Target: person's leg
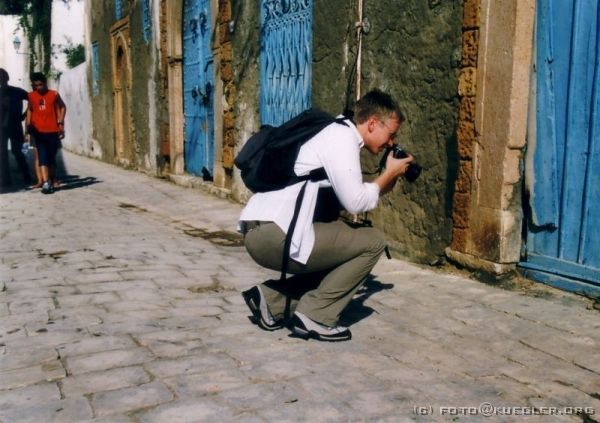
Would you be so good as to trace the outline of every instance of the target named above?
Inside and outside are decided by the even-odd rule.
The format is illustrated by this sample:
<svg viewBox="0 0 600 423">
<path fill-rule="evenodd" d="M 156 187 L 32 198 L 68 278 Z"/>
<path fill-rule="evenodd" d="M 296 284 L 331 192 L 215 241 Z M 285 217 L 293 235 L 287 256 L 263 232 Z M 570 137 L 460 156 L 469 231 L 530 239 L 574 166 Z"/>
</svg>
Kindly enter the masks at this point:
<svg viewBox="0 0 600 423">
<path fill-rule="evenodd" d="M 12 133 L 10 138 L 11 146 L 11 150 L 14 157 L 17 163 L 25 184 L 31 184 L 31 177 L 29 167 L 25 156 L 22 151 L 24 140 L 22 128 L 16 128 Z"/>
<path fill-rule="evenodd" d="M 303 275 L 305 284 L 308 279 L 315 285 L 322 279 L 318 287 L 301 296 L 299 310 L 315 321 L 332 327 L 336 324 L 340 314 L 375 264 L 385 248 L 385 243 L 381 234 L 373 228 L 364 227 L 354 228 L 341 221 L 329 223 L 315 223 L 315 245 L 306 266 L 289 259 L 288 264 L 288 272 Z M 259 265 L 274 270 L 280 270 L 285 234 L 276 224 L 268 223 L 259 226 L 246 234 L 245 245 L 250 255 Z M 287 291 L 294 278 L 291 278 L 282 285 L 280 281 L 268 281 L 260 285 L 270 311 L 275 319 L 283 318 L 286 305 Z M 295 302 L 292 296 L 291 311 L 295 309 Z M 303 285 L 309 288 L 310 284 Z"/>
<path fill-rule="evenodd" d="M 49 157 L 50 151 L 49 140 L 45 134 L 36 134 L 36 143 L 38 155 L 39 166 L 41 174 L 42 184 L 49 183 Z"/>
<path fill-rule="evenodd" d="M 315 245 L 306 267 L 316 269 L 333 268 L 324 278 L 316 289 L 310 291 L 303 295 L 295 309 L 316 322 L 329 326 L 336 326 L 341 314 L 379 259 L 385 248 L 385 242 L 381 233 L 373 227 L 351 227 L 345 223 L 340 221 L 332 223 L 315 223 Z"/>
<path fill-rule="evenodd" d="M 0 188 L 6 188 L 10 186 L 10 176 L 8 154 L 8 137 L 1 127 L 0 129 Z"/>
<path fill-rule="evenodd" d="M 53 188 L 57 188 L 56 171 L 56 157 L 60 143 L 58 136 L 58 134 L 50 134 L 48 137 L 48 179 Z"/>
<path fill-rule="evenodd" d="M 36 146 L 33 150 L 34 156 L 34 165 L 37 182 L 36 184 L 31 187 L 33 188 L 39 188 L 42 186 L 43 182 L 43 177 L 39 161 L 39 155 L 37 147 Z"/>
</svg>

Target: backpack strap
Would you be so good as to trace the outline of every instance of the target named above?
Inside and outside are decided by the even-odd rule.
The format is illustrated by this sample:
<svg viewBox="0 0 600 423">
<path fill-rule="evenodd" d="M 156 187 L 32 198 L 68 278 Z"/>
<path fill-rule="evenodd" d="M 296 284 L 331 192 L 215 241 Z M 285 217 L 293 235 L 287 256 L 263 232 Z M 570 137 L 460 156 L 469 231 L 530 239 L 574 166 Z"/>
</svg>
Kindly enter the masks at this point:
<svg viewBox="0 0 600 423">
<path fill-rule="evenodd" d="M 307 179 L 304 183 L 299 193 L 295 204 L 293 216 L 288 229 L 285 240 L 282 258 L 280 281 L 286 281 L 287 275 L 289 256 L 293 234 L 296 226 L 305 192 L 309 180 Z M 284 320 L 287 321 L 290 319 L 291 309 L 291 299 L 289 295 L 286 295 L 286 303 L 284 313 Z"/>
</svg>

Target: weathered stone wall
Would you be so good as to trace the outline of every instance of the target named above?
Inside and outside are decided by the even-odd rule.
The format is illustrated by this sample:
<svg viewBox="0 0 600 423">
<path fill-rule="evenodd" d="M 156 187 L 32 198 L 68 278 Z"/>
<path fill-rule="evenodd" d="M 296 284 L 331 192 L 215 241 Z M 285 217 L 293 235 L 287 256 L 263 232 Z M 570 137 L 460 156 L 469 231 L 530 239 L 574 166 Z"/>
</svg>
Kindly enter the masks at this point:
<svg viewBox="0 0 600 423">
<path fill-rule="evenodd" d="M 384 231 L 391 247 L 398 255 L 418 261 L 428 261 L 442 254 L 451 239 L 452 198 L 457 165 L 456 124 L 459 101 L 457 93 L 461 41 L 462 1 L 384 0 L 364 2 L 364 15 L 371 23 L 370 33 L 363 35 L 362 62 L 362 94 L 377 87 L 391 93 L 400 105 L 407 119 L 400 132 L 397 142 L 414 154 L 425 170 L 413 185 L 401 180 L 392 193 L 383 197 L 377 210 L 369 214 L 375 225 Z M 313 93 L 314 105 L 332 112 L 339 112 L 355 98 L 355 66 L 357 50 L 355 24 L 357 20 L 356 1 L 340 1 L 330 2 L 316 0 L 314 14 Z M 364 171 L 373 171 L 377 167 L 378 159 L 363 153 Z"/>
<path fill-rule="evenodd" d="M 456 123 L 459 100 L 457 92 L 461 45 L 462 1 L 384 0 L 368 1 L 364 3 L 364 15 L 371 23 L 370 32 L 363 37 L 362 62 L 362 93 L 376 87 L 388 91 L 398 100 L 408 120 L 401 130 L 398 142 L 416 156 L 425 169 L 420 179 L 412 185 L 402 180 L 393 192 L 383 198 L 378 209 L 368 215 L 384 233 L 396 255 L 425 262 L 442 255 L 451 238 L 452 199 L 457 169 Z M 313 20 L 313 106 L 337 114 L 354 103 L 357 48 L 355 24 L 357 20 L 357 2 L 352 0 L 315 0 Z M 237 91 L 234 109 L 236 145 L 237 149 L 259 125 L 259 58 L 258 5 L 238 0 L 232 2 L 235 30 L 232 35 L 234 83 Z M 237 199 L 244 201 L 249 196 L 238 176 L 234 180 L 232 192 Z M 377 166 L 378 159 L 364 155 L 364 169 L 373 171 Z"/>
<path fill-rule="evenodd" d="M 117 160 L 115 149 L 115 129 L 113 93 L 114 73 L 111 29 L 122 22 L 127 29 L 126 44 L 130 76 L 128 85 L 123 88 L 123 95 L 126 95 L 129 106 L 129 113 L 124 119 L 124 126 L 128 133 L 131 155 L 126 165 L 139 170 L 155 173 L 160 163 L 161 126 L 164 135 L 164 126 L 168 119 L 165 102 L 161 100 L 161 81 L 159 77 L 160 64 L 155 34 L 146 42 L 143 37 L 141 3 L 137 2 L 123 2 L 123 18 L 117 22 L 115 16 L 114 7 L 110 7 L 101 2 L 93 2 L 91 6 L 91 42 L 97 42 L 99 49 L 99 65 L 100 75 L 99 94 L 92 96 L 93 119 L 94 123 L 93 137 L 102 150 L 103 160 L 123 165 L 124 161 Z"/>
<path fill-rule="evenodd" d="M 233 73 L 233 86 L 235 86 L 235 101 L 233 107 L 233 135 L 235 142 L 235 148 L 234 155 L 238 152 L 242 145 L 259 126 L 259 9 L 258 2 L 250 2 L 243 0 L 232 0 L 232 16 L 233 22 L 230 36 L 232 52 L 231 61 Z M 246 201 L 251 195 L 242 183 L 238 169 L 234 168 L 234 181 L 231 189 L 233 197 L 240 201 Z"/>
</svg>

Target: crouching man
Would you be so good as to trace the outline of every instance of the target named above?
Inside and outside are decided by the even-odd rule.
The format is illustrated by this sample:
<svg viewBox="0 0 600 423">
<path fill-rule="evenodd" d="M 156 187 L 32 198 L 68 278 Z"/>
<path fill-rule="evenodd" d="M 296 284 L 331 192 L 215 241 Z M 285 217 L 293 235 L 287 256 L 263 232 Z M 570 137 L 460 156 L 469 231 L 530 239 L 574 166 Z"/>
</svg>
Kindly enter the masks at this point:
<svg viewBox="0 0 600 423">
<path fill-rule="evenodd" d="M 372 182 L 363 182 L 360 161 L 360 150 L 362 146 L 375 155 L 390 147 L 404 118 L 390 95 L 374 89 L 362 97 L 356 104 L 353 120 L 331 123 L 301 147 L 294 166 L 295 175 L 302 176 L 315 169 L 324 168 L 327 180 L 306 183 L 303 197 L 292 234 L 288 260 L 286 264 L 288 273 L 300 275 L 307 291 L 292 299 L 286 292 L 300 290 L 293 278 L 279 281 L 272 280 L 253 287 L 242 294 L 254 317 L 253 321 L 264 330 L 275 330 L 283 327 L 286 310 L 292 314 L 288 324 L 294 335 L 325 341 L 340 341 L 352 339 L 349 328 L 337 325 L 340 315 L 377 262 L 386 246 L 382 234 L 372 227 L 356 227 L 338 219 L 337 204 L 350 213 L 357 214 L 375 208 L 381 195 L 393 188 L 397 178 L 404 174 L 413 158 L 395 159 L 389 154 L 384 171 Z M 293 218 L 296 201 L 305 183 L 301 182 L 276 191 L 254 194 L 240 215 L 240 222 L 248 254 L 261 266 L 278 271 L 282 270 L 286 236 Z"/>
</svg>

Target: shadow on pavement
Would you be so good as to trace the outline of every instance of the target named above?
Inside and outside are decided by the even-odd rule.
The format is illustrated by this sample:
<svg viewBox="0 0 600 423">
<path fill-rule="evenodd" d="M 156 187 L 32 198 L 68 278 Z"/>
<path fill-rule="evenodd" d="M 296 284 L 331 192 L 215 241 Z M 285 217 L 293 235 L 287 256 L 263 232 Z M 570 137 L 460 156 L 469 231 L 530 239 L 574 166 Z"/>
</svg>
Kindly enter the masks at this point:
<svg viewBox="0 0 600 423">
<path fill-rule="evenodd" d="M 92 176 L 83 177 L 79 175 L 71 175 L 69 174 L 63 158 L 62 150 L 59 150 L 56 157 L 56 174 L 57 178 L 61 183 L 61 187 L 57 190 L 64 191 L 74 189 L 103 182 Z M 4 187 L 0 187 L 0 193 L 9 193 L 22 191 L 28 189 L 28 185 L 24 181 L 13 155 L 9 153 L 8 157 L 9 161 L 10 184 Z M 33 184 L 36 181 L 34 169 L 34 156 L 32 151 L 30 150 L 26 157 L 32 177 Z"/>
<path fill-rule="evenodd" d="M 339 323 L 340 325 L 348 327 L 368 317 L 376 311 L 371 307 L 364 305 L 365 301 L 373 295 L 384 290 L 388 290 L 393 288 L 394 284 L 385 284 L 379 281 L 377 281 L 373 275 L 369 275 L 364 283 L 348 306 L 341 315 Z"/>
</svg>

